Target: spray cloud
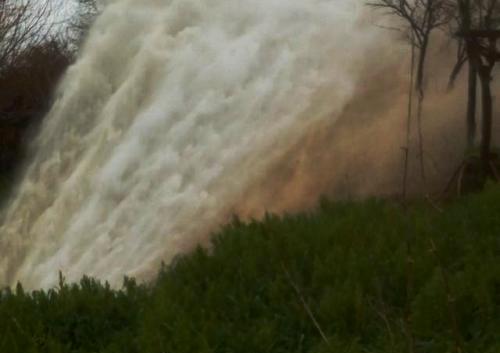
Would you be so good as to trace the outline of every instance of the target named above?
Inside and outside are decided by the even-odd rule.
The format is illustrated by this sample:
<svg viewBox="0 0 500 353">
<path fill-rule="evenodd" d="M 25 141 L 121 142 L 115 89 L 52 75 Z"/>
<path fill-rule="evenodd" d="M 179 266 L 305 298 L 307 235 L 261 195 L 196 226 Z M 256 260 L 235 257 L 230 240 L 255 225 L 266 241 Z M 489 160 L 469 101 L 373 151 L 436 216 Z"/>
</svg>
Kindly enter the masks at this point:
<svg viewBox="0 0 500 353">
<path fill-rule="evenodd" d="M 215 0 L 208 2 L 196 0 L 115 0 L 109 2 L 93 27 L 79 59 L 69 70 L 61 85 L 54 105 L 31 148 L 32 158 L 3 216 L 0 232 L 0 285 L 12 285 L 18 280 L 30 288 L 54 285 L 60 269 L 70 281 L 78 280 L 85 273 L 119 285 L 124 274 L 145 278 L 155 271 L 161 259 L 167 262 L 176 254 L 190 248 L 235 210 L 242 209 L 250 191 L 252 202 L 265 201 L 267 194 L 255 186 L 286 159 L 291 147 L 299 144 L 314 127 L 332 124 L 343 112 L 363 82 L 360 69 L 381 44 L 379 30 L 366 24 L 363 1 L 349 0 Z"/>
</svg>

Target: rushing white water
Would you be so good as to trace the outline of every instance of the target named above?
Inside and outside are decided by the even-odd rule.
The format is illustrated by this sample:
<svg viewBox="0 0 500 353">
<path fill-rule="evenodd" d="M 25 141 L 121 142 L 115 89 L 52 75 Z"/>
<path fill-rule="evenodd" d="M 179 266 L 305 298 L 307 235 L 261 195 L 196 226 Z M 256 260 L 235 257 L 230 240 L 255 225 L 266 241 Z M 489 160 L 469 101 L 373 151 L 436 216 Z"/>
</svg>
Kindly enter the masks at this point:
<svg viewBox="0 0 500 353">
<path fill-rule="evenodd" d="M 307 126 L 323 119 L 334 119 L 351 97 L 358 82 L 358 66 L 368 48 L 374 45 L 374 31 L 363 27 L 361 16 L 364 2 L 351 0 L 110 0 L 94 26 L 78 61 L 68 70 L 53 107 L 32 147 L 33 156 L 14 196 L 4 212 L 0 236 L 0 284 L 10 285 L 19 280 L 29 287 L 51 287 L 60 269 L 69 280 L 77 280 L 83 273 L 95 276 L 119 285 L 124 274 L 145 278 L 162 259 L 167 262 L 176 254 L 189 248 L 224 220 L 233 206 L 237 205 L 253 180 L 264 177 L 267 170 L 303 133 Z"/>
</svg>

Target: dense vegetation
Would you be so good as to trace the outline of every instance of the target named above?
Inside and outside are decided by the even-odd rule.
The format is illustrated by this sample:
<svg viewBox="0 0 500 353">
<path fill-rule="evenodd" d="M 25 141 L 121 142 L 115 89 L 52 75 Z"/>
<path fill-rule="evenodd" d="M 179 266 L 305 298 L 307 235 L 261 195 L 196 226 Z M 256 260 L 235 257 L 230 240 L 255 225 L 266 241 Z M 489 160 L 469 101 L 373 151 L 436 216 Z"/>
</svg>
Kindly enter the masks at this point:
<svg viewBox="0 0 500 353">
<path fill-rule="evenodd" d="M 375 200 L 358 203 L 331 203 L 325 201 L 312 213 L 281 217 L 269 215 L 261 222 L 243 223 L 236 220 L 214 237 L 214 246 L 210 253 L 200 249 L 163 268 L 155 282 L 147 285 L 139 285 L 127 278 L 121 290 L 115 290 L 93 279 L 85 278 L 78 284 L 65 284 L 63 276 L 58 287 L 47 291 L 24 292 L 20 284 L 15 290 L 3 290 L 0 301 L 0 352 L 16 353 L 39 352 L 292 352 L 474 352 L 493 353 L 500 350 L 500 187 L 492 185 L 486 192 L 459 200 L 441 210 L 424 203 L 413 205 L 406 210 L 392 202 Z M 407 261 L 409 252 L 414 261 Z"/>
</svg>

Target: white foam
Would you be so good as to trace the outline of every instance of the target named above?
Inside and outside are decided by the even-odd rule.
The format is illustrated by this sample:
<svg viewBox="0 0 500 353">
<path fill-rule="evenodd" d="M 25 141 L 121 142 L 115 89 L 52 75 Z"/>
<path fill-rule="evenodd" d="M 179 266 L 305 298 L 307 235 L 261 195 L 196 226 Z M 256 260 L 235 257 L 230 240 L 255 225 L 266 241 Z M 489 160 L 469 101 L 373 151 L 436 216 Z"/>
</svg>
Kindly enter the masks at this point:
<svg viewBox="0 0 500 353">
<path fill-rule="evenodd" d="M 114 285 L 120 284 L 123 275 L 146 276 L 162 260 L 167 261 L 218 225 L 254 179 L 262 176 L 287 147 L 297 141 L 308 125 L 322 119 L 334 119 L 351 97 L 358 80 L 357 66 L 363 55 L 374 43 L 376 33 L 361 26 L 362 0 L 116 0 L 109 3 L 95 24 L 79 59 L 69 70 L 60 88 L 58 98 L 32 148 L 33 158 L 12 201 L 4 212 L 4 223 L 0 230 L 0 284 L 12 284 L 19 279 L 29 287 L 46 287 L 54 284 L 59 269 L 72 281 L 86 274 L 108 280 Z"/>
</svg>

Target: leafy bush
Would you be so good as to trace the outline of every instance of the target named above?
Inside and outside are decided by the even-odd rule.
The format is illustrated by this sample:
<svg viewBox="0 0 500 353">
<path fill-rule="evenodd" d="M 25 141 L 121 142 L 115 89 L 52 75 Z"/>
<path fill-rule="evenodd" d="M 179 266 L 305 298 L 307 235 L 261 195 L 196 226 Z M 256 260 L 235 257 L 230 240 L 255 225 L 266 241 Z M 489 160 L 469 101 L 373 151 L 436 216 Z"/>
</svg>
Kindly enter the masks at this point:
<svg viewBox="0 0 500 353">
<path fill-rule="evenodd" d="M 212 249 L 199 249 L 162 268 L 155 283 L 139 285 L 127 278 L 122 289 L 117 290 L 85 276 L 79 284 L 67 285 L 62 278 L 59 287 L 48 291 L 23 292 L 21 285 L 14 291 L 5 291 L 0 300 L 0 352 L 239 352 L 406 352 L 412 345 L 415 352 L 500 352 L 500 187 L 495 186 L 482 193 L 459 200 L 440 211 L 425 204 L 414 204 L 406 210 L 388 201 L 372 200 L 360 203 L 334 203 L 323 200 L 315 212 L 279 217 L 269 214 L 263 220 L 246 223 L 236 220 L 214 236 Z"/>
</svg>

